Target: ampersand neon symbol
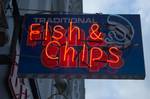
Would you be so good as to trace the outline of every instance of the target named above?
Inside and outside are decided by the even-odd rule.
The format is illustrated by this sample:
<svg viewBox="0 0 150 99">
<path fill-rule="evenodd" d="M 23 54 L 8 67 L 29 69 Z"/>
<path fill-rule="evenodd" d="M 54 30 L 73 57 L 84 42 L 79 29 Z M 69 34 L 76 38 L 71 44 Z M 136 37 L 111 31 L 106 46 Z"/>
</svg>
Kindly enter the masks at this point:
<svg viewBox="0 0 150 99">
<path fill-rule="evenodd" d="M 100 27 L 98 24 L 92 24 L 91 28 L 90 29 L 90 38 L 94 40 L 103 40 L 102 34 L 103 33 L 98 31 Z M 95 28 L 94 29 L 94 27 L 95 27 Z"/>
</svg>

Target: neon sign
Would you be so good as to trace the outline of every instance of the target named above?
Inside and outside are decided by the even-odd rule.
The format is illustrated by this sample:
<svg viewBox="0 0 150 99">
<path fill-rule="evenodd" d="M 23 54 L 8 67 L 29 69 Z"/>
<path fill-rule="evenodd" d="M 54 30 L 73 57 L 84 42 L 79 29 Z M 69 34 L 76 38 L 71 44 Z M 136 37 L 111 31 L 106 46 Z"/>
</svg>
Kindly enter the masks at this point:
<svg viewBox="0 0 150 99">
<path fill-rule="evenodd" d="M 143 51 L 139 45 L 143 46 L 142 45 L 139 16 L 135 15 L 105 15 L 85 14 L 81 15 L 63 14 L 54 14 L 50 15 L 26 15 L 23 27 L 19 65 L 20 65 L 18 73 L 22 76 L 42 76 L 42 75 L 50 77 L 57 76 L 65 78 L 71 76 L 76 76 L 84 78 L 111 78 L 116 77 L 121 78 L 119 77 L 129 78 L 123 75 L 131 75 L 131 77 L 137 77 L 137 73 L 143 75 L 144 71 L 144 66 Z M 137 59 L 138 61 L 132 60 Z"/>
<path fill-rule="evenodd" d="M 121 68 L 122 64 L 123 66 L 122 51 L 115 45 L 111 45 L 113 46 L 108 47 L 108 50 L 103 50 L 103 47 L 107 47 L 107 43 L 104 41 L 105 35 L 102 31 L 101 33 L 101 28 L 100 24 L 94 23 L 89 27 L 89 34 L 86 38 L 84 30 L 72 23 L 72 19 L 69 24 L 69 27 L 65 29 L 62 25 L 56 25 L 52 27 L 49 23 L 50 22 L 46 22 L 44 26 L 38 23 L 34 23 L 29 26 L 28 37 L 27 42 L 27 46 L 31 47 L 38 46 L 42 46 L 38 44 L 37 45 L 38 41 L 42 41 L 43 51 L 42 49 L 41 56 L 41 61 L 44 67 L 50 68 L 54 68 L 59 66 L 61 68 L 85 68 L 89 69 L 89 71 L 93 72 L 97 72 L 107 64 L 110 68 L 115 69 Z M 42 31 L 43 28 L 42 27 L 46 27 Z M 91 41 L 93 43 L 88 43 Z M 79 49 L 80 46 L 80 51 Z"/>
</svg>

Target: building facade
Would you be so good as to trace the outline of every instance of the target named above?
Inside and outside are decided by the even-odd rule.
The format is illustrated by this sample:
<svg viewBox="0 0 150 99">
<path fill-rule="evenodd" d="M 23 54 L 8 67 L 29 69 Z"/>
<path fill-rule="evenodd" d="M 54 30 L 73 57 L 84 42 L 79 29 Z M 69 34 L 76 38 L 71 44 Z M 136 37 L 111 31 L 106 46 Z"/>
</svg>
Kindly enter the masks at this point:
<svg viewBox="0 0 150 99">
<path fill-rule="evenodd" d="M 15 62 L 12 66 L 12 63 L 6 64 L 0 64 L 0 70 L 2 74 L 1 76 L 0 74 L 0 89 L 2 89 L 2 95 L 0 91 L 0 96 L 5 97 L 7 97 L 4 99 L 11 99 L 12 95 L 18 99 L 46 99 L 50 98 L 55 99 L 65 99 L 66 96 L 67 98 L 68 99 L 85 99 L 85 95 L 84 80 L 82 79 L 77 79 L 67 80 L 68 84 L 67 89 L 64 93 L 65 97 L 61 95 L 56 95 L 52 97 L 51 96 L 57 93 L 58 91 L 55 86 L 56 82 L 55 80 L 51 79 L 24 79 L 18 78 L 16 73 L 18 68 L 19 52 L 19 40 L 16 40 L 16 43 L 15 50 L 9 51 L 15 46 L 11 46 L 14 39 L 14 34 L 18 32 L 19 28 L 17 31 L 15 24 L 16 20 L 19 19 L 18 17 L 13 17 L 19 13 L 20 17 L 24 16 L 26 14 L 41 14 L 66 13 L 75 13 L 82 14 L 83 10 L 82 5 L 82 0 L 3 0 L 2 1 L 5 5 L 4 10 L 8 25 L 7 34 L 9 35 L 9 39 L 6 45 L 2 47 L 0 47 L 0 55 L 1 63 L 3 62 L 2 59 L 2 55 L 6 54 L 5 55 L 10 57 L 10 54 L 14 51 L 16 56 L 15 57 Z M 5 84 L 8 80 L 10 89 L 6 87 L 9 85 Z M 18 9 L 19 12 L 14 11 Z M 16 1 L 16 5 L 14 2 Z M 16 6 L 17 4 L 18 8 Z M 20 35 L 22 34 L 17 34 Z M 11 70 L 11 75 L 10 73 Z"/>
</svg>

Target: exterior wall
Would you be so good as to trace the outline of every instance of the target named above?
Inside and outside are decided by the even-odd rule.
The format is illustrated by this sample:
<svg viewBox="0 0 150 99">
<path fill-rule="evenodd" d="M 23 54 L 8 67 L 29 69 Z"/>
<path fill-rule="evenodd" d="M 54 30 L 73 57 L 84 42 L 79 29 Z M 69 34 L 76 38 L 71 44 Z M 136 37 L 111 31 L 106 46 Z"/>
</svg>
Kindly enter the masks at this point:
<svg viewBox="0 0 150 99">
<path fill-rule="evenodd" d="M 52 9 L 50 10 L 55 11 L 65 12 L 68 13 L 66 12 L 71 13 L 82 13 L 83 11 L 82 0 L 52 0 Z"/>
<path fill-rule="evenodd" d="M 20 13 L 23 17 L 23 15 L 28 13 L 31 14 L 43 13 L 45 11 L 64 13 L 65 12 L 78 13 L 82 13 L 82 0 L 17 0 L 18 4 L 18 6 L 20 9 Z M 65 93 L 68 98 L 69 99 L 83 99 L 85 98 L 84 80 L 80 80 L 74 79 L 76 80 L 69 80 L 69 86 L 67 92 Z M 36 84 L 40 94 L 41 99 L 46 99 L 53 94 L 55 94 L 57 91 L 55 87 L 54 88 L 55 81 L 51 79 L 35 79 Z M 7 84 L 8 82 L 8 76 L 10 72 L 9 71 L 11 67 L 10 67 L 7 65 L 0 65 L 0 74 L 1 72 L 0 79 L 0 89 L 2 89 L 3 91 L 0 90 L 0 97 L 5 97 L 5 99 L 11 99 L 10 91 Z M 14 29 L 13 22 L 13 18 L 11 12 L 8 12 L 6 16 L 8 24 L 9 25 L 8 28 L 7 32 L 9 36 L 9 40 L 7 44 L 3 47 L 0 47 L 0 55 L 3 54 L 9 55 L 10 47 L 13 31 L 13 27 Z M 33 94 L 32 96 L 31 90 L 28 79 L 25 79 L 26 83 L 27 82 L 26 86 L 27 86 L 29 91 L 30 97 L 26 99 L 33 99 Z M 52 99 L 65 99 L 61 96 L 56 96 Z M 16 52 L 19 52 L 19 48 L 17 48 L 18 51 Z M 9 4 L 9 2 L 6 3 Z M 8 1 L 10 0 L 6 0 Z M 13 75 L 12 77 L 14 77 Z"/>
<path fill-rule="evenodd" d="M 17 73 L 18 69 L 19 65 L 18 67 L 19 60 L 19 56 L 18 56 L 20 52 L 20 47 L 19 42 L 17 42 L 16 51 L 16 55 L 17 53 L 16 58 L 16 64 L 14 64 L 12 65 L 12 69 L 9 75 L 9 85 L 11 92 L 15 98 L 20 99 L 34 99 L 33 96 L 31 88 L 29 81 L 29 79 L 25 78 L 18 78 Z"/>
<path fill-rule="evenodd" d="M 0 64 L 0 97 L 5 97 L 5 99 L 10 99 L 11 96 L 10 91 L 8 87 L 8 78 L 9 74 L 8 73 L 10 69 L 8 68 L 10 68 L 9 65 L 4 64 Z M 0 59 L 4 58 L 1 56 L 2 55 L 7 55 L 5 56 L 9 55 L 9 51 L 11 43 L 10 41 L 12 37 L 13 31 L 13 24 L 12 26 L 13 22 L 13 18 L 12 17 L 8 17 L 5 12 L 7 22 L 9 23 L 9 22 L 11 23 L 7 25 L 9 25 L 7 30 L 6 30 L 5 34 L 8 34 L 10 39 L 4 46 L 0 46 L 0 56 L 1 58 Z M 4 3 L 3 8 L 4 8 L 4 12 L 7 10 L 5 9 L 7 6 L 9 2 L 8 0 L 4 2 L 4 0 L 0 0 L 0 7 L 2 3 L 3 5 Z M 0 17 L 0 21 L 2 21 L 6 18 L 3 17 Z M 0 10 L 0 16 L 2 13 Z M 0 8 L 1 11 L 2 9 Z M 1 25 L 0 26 L 1 29 Z M 1 22 L 0 23 L 1 24 Z"/>
<path fill-rule="evenodd" d="M 5 97 L 5 99 L 10 99 L 10 95 L 11 96 L 9 92 L 9 90 L 7 86 L 8 70 L 8 66 L 6 65 L 0 65 L 0 97 Z"/>
<path fill-rule="evenodd" d="M 68 8 L 69 6 L 68 10 L 69 8 L 69 12 L 74 13 L 83 13 L 83 7 L 82 0 L 68 0 L 69 2 Z"/>
<path fill-rule="evenodd" d="M 52 3 L 52 0 L 16 0 L 18 1 L 18 5 L 20 9 L 21 15 L 28 14 L 34 14 L 39 13 L 39 12 L 50 11 Z M 42 11 L 37 11 L 40 10 Z"/>
<path fill-rule="evenodd" d="M 59 13 L 63 13 L 65 12 L 72 13 L 82 13 L 82 0 L 18 0 L 19 6 L 19 8 L 28 9 L 34 9 L 41 10 L 41 11 L 35 11 L 31 10 L 21 11 L 21 14 L 30 13 L 32 14 L 35 13 L 43 12 L 42 11 L 43 10 Z M 85 99 L 85 93 L 84 84 L 84 80 L 80 79 L 81 80 L 75 79 L 73 80 L 69 80 L 69 86 L 68 93 L 69 94 L 65 93 L 68 98 L 69 99 Z M 41 95 L 41 99 L 45 99 L 53 94 L 55 94 L 57 91 L 55 87 L 54 88 L 55 81 L 51 79 L 36 79 L 39 90 Z M 64 99 L 64 97 L 60 96 L 56 95 L 58 96 L 54 96 L 53 99 Z"/>
<path fill-rule="evenodd" d="M 11 7 L 11 0 L 0 0 L 0 5 L 3 4 L 3 8 L 5 16 L 0 17 L 0 21 L 5 22 L 2 20 L 5 20 L 5 18 L 8 25 L 5 32 L 4 33 L 6 34 L 7 40 L 6 44 L 4 46 L 0 46 L 0 60 L 1 58 L 2 60 L 7 62 L 3 63 L 0 63 L 0 97 L 4 99 L 10 99 L 14 98 L 12 96 L 16 97 L 18 99 L 33 99 L 33 98 L 30 86 L 29 81 L 28 79 L 19 79 L 17 76 L 17 70 L 18 66 L 16 64 L 16 66 L 12 64 L 12 65 L 9 64 L 10 54 L 12 53 L 10 53 L 12 41 L 12 39 L 14 31 L 14 19 L 12 13 L 12 11 L 13 10 L 7 9 L 9 4 Z M 17 55 L 20 55 L 19 54 L 19 46 L 17 46 L 16 49 Z M 16 62 L 18 63 L 18 56 L 16 58 Z M 4 57 L 4 56 L 9 58 L 7 58 L 3 59 Z M 3 23 L 0 22 L 0 24 L 3 24 Z M 1 7 L 0 10 L 2 10 Z M 12 72 L 11 70 L 12 67 Z M 1 29 L 1 25 L 0 26 Z M 10 61 L 12 61 L 11 59 Z"/>
<path fill-rule="evenodd" d="M 53 83 L 52 79 L 37 79 L 37 85 L 39 89 L 41 96 L 40 94 L 41 98 L 42 99 L 46 99 L 50 96 L 48 95 L 51 95 L 52 91 L 51 89 L 53 85 Z"/>
<path fill-rule="evenodd" d="M 68 87 L 64 94 L 66 97 L 67 95 L 67 99 L 85 99 L 85 92 L 84 83 L 84 79 L 70 79 L 72 80 L 68 80 Z M 48 91 L 51 91 L 51 94 L 49 94 L 49 97 L 54 94 L 58 92 L 57 91 L 55 87 L 50 87 L 52 88 Z M 64 97 L 60 95 L 57 95 L 52 98 L 53 99 L 66 99 Z M 55 83 L 54 79 L 53 81 L 52 79 L 52 85 L 56 84 Z"/>
<path fill-rule="evenodd" d="M 72 84 L 71 88 L 72 86 L 71 95 L 71 99 L 85 99 L 85 93 L 84 84 L 84 80 L 82 79 L 73 79 L 71 84 Z"/>
</svg>

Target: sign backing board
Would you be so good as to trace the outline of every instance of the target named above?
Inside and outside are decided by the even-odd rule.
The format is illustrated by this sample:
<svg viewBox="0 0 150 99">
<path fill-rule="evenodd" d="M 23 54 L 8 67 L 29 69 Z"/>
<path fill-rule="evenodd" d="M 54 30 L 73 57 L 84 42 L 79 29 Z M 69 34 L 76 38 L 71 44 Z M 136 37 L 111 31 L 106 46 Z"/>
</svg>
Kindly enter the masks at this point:
<svg viewBox="0 0 150 99">
<path fill-rule="evenodd" d="M 43 14 L 39 15 L 33 14 L 25 15 L 24 20 L 21 44 L 20 58 L 19 63 L 19 69 L 18 73 L 20 77 L 29 77 L 33 78 L 38 77 L 52 78 L 56 77 L 65 78 L 92 78 L 125 79 L 144 79 L 145 77 L 144 58 L 143 54 L 142 35 L 141 30 L 140 15 L 136 14 L 132 15 L 121 14 L 123 15 L 95 14 L 83 14 L 79 15 L 75 14 L 53 14 L 49 15 Z"/>
</svg>

